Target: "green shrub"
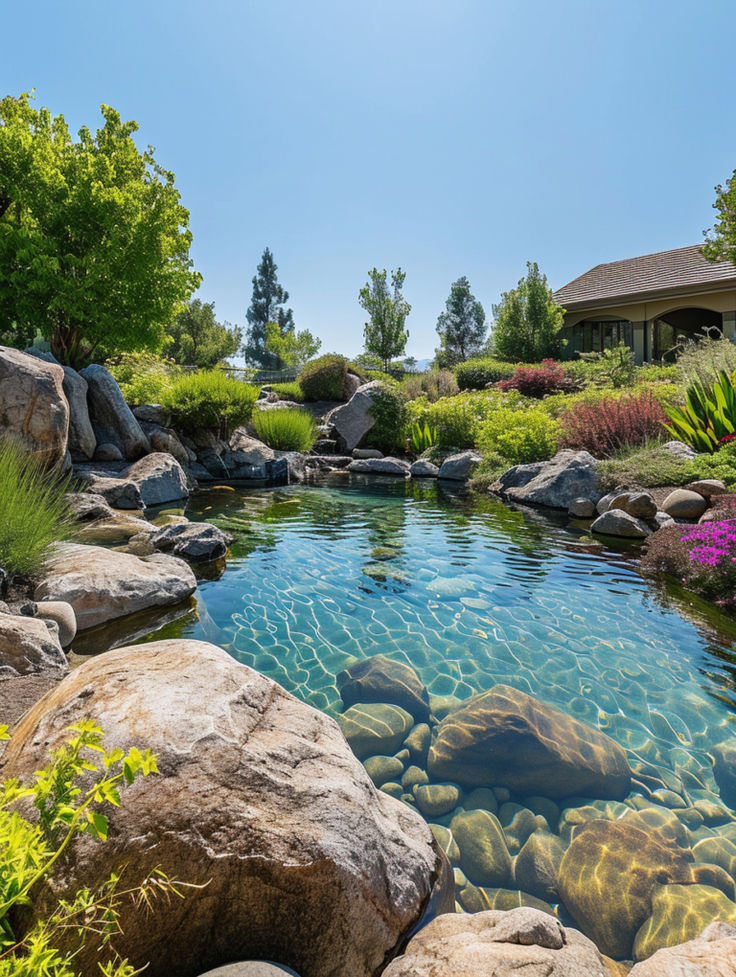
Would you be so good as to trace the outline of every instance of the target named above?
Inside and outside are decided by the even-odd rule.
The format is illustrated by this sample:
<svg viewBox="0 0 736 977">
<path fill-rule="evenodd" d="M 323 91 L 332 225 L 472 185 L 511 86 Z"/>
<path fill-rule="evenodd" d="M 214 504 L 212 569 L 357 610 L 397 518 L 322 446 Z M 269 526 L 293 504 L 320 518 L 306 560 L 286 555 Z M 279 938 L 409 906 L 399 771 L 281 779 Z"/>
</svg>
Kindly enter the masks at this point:
<svg viewBox="0 0 736 977">
<path fill-rule="evenodd" d="M 521 464 L 549 459 L 556 452 L 559 441 L 559 424 L 544 412 L 537 409 L 517 410 L 501 408 L 493 412 L 480 426 L 477 438 L 478 446 L 485 455 L 500 455 L 512 464 Z"/>
<path fill-rule="evenodd" d="M 179 425 L 190 431 L 207 428 L 217 431 L 221 437 L 226 437 L 232 429 L 250 420 L 254 404 L 259 394 L 259 388 L 225 375 L 220 371 L 215 370 L 183 375 L 174 382 L 171 387 L 163 392 L 161 402 L 171 413 Z"/>
<path fill-rule="evenodd" d="M 455 376 L 460 390 L 480 390 L 485 388 L 488 384 L 495 383 L 513 376 L 517 366 L 491 357 L 472 359 L 459 364 L 454 368 Z"/>
<path fill-rule="evenodd" d="M 406 399 L 397 384 L 393 381 L 389 383 L 384 383 L 381 388 L 374 393 L 373 402 L 369 410 L 376 422 L 369 432 L 365 440 L 366 447 L 375 447 L 385 451 L 406 451 L 406 430 L 409 420 Z"/>
<path fill-rule="evenodd" d="M 484 419 L 499 408 L 520 408 L 525 400 L 514 393 L 507 395 L 493 390 L 482 393 L 462 393 L 454 397 L 442 398 L 433 403 L 423 397 L 408 404 L 409 421 L 436 428 L 438 437 L 438 446 L 443 449 L 455 448 L 462 449 L 475 447 L 478 429 Z"/>
<path fill-rule="evenodd" d="M 732 441 L 723 446 L 714 454 L 700 454 L 687 463 L 684 482 L 702 479 L 720 479 L 729 487 L 736 486 L 736 442 Z"/>
<path fill-rule="evenodd" d="M 637 369 L 636 380 L 637 383 L 667 383 L 676 384 L 681 381 L 681 372 L 678 364 L 666 364 L 662 365 L 654 364 L 647 364 Z"/>
<path fill-rule="evenodd" d="M 64 496 L 69 482 L 45 471 L 36 459 L 13 441 L 0 441 L 0 566 L 10 574 L 33 574 L 37 572 L 50 545 L 69 536 L 72 530 L 72 523 Z"/>
<path fill-rule="evenodd" d="M 306 364 L 299 378 L 299 382 L 305 401 L 338 401 L 343 399 L 345 381 L 348 370 L 348 361 L 345 357 L 335 354 L 326 354 Z"/>
<path fill-rule="evenodd" d="M 181 369 L 171 360 L 161 358 L 152 353 L 142 352 L 121 354 L 107 361 L 105 365 L 118 384 L 127 403 L 132 406 L 161 403 L 164 392 L 170 389 L 177 378 L 182 375 Z"/>
<path fill-rule="evenodd" d="M 413 400 L 425 395 L 429 401 L 433 402 L 441 398 L 454 396 L 460 391 L 454 375 L 450 370 L 441 369 L 419 373 L 407 374 L 402 380 L 400 386 L 407 400 Z"/>
<path fill-rule="evenodd" d="M 599 485 L 608 492 L 620 485 L 638 486 L 645 488 L 673 485 L 680 485 L 692 480 L 690 463 L 673 455 L 659 442 L 649 442 L 634 451 L 627 449 L 611 459 L 601 461 L 597 469 Z"/>
<path fill-rule="evenodd" d="M 252 423 L 259 438 L 270 447 L 277 450 L 309 452 L 317 439 L 317 429 L 313 416 L 304 410 L 285 408 L 283 409 L 255 409 L 252 418 Z"/>
<path fill-rule="evenodd" d="M 722 371 L 731 374 L 736 370 L 736 345 L 729 340 L 721 337 L 713 338 L 708 334 L 704 334 L 702 338 L 688 341 L 679 355 L 676 366 L 683 381 L 688 385 L 696 383 L 707 385 L 714 383 Z"/>
<path fill-rule="evenodd" d="M 270 385 L 272 390 L 278 394 L 282 399 L 297 402 L 302 402 L 305 398 L 299 381 L 291 381 L 293 382 L 275 383 Z"/>
</svg>

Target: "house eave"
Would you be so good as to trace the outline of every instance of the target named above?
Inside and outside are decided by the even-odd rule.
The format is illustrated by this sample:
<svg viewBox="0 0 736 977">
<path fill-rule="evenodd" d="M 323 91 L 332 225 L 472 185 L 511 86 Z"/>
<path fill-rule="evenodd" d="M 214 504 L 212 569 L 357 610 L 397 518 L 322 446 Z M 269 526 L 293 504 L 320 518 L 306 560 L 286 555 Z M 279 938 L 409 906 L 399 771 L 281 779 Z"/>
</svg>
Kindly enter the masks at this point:
<svg viewBox="0 0 736 977">
<path fill-rule="evenodd" d="M 617 295 L 605 299 L 591 300 L 587 299 L 569 302 L 560 302 L 566 312 L 577 312 L 610 308 L 628 305 L 634 305 L 693 295 L 714 294 L 736 290 L 736 276 L 732 279 L 726 279 L 712 283 L 683 286 Z"/>
</svg>

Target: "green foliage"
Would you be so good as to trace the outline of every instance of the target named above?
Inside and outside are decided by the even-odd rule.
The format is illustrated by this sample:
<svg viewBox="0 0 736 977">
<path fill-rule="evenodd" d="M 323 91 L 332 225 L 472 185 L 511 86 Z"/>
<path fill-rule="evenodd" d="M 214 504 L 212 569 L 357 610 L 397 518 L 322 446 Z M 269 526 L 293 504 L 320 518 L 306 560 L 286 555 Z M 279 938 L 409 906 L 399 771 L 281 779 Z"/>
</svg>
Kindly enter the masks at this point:
<svg viewBox="0 0 736 977">
<path fill-rule="evenodd" d="M 80 890 L 70 899 L 61 899 L 20 938 L 14 933 L 11 919 L 18 908 L 31 905 L 36 885 L 47 876 L 75 837 L 85 833 L 102 842 L 107 838 L 108 821 L 104 813 L 105 806 L 120 806 L 120 788 L 133 783 L 137 777 L 157 773 L 155 757 L 134 747 L 126 753 L 120 749 L 106 750 L 102 745 L 102 730 L 90 720 L 71 727 L 71 738 L 54 752 L 49 763 L 35 774 L 35 782 L 30 786 L 8 779 L 0 788 L 0 977 L 76 977 L 75 956 L 88 940 L 94 939 L 99 947 L 99 968 L 106 977 L 132 977 L 137 971 L 116 953 L 112 940 L 120 933 L 119 916 L 124 901 L 150 905 L 157 896 L 182 895 L 180 884 L 158 871 L 138 885 L 123 891 L 119 889 L 120 875 L 113 874 L 98 890 Z M 19 802 L 32 803 L 36 810 L 36 823 L 29 821 L 17 810 Z M 7 727 L 0 727 L 0 739 L 7 738 Z"/>
<path fill-rule="evenodd" d="M 730 442 L 724 446 L 713 455 L 698 455 L 687 464 L 684 481 L 686 482 L 702 479 L 720 479 L 729 487 L 736 487 L 736 444 Z"/>
<path fill-rule="evenodd" d="M 161 403 L 165 393 L 171 388 L 181 371 L 173 361 L 160 358 L 154 354 L 146 352 L 119 354 L 107 362 L 106 367 L 118 383 L 127 403 L 132 406 Z"/>
<path fill-rule="evenodd" d="M 203 303 L 199 298 L 191 301 L 181 311 L 168 329 L 167 354 L 174 362 L 203 369 L 210 369 L 227 358 L 236 354 L 241 346 L 242 332 L 239 328 L 218 322 L 215 317 L 214 303 Z"/>
<path fill-rule="evenodd" d="M 706 243 L 703 249 L 704 256 L 710 261 L 730 261 L 736 265 L 736 169 L 725 185 L 719 185 L 715 188 L 717 196 L 713 206 L 719 216 L 713 227 L 706 235 Z"/>
<path fill-rule="evenodd" d="M 291 381 L 293 382 L 275 383 L 270 385 L 272 391 L 278 394 L 282 399 L 297 402 L 301 402 L 305 399 L 304 394 L 299 381 Z"/>
<path fill-rule="evenodd" d="M 188 257 L 191 240 L 188 211 L 181 205 L 173 174 L 156 163 L 151 148 L 140 154 L 133 141 L 136 122 L 122 122 L 119 114 L 107 105 L 100 106 L 105 125 L 95 133 L 82 126 L 74 142 L 62 115 L 52 118 L 47 108 L 34 109 L 27 94 L 0 99 L 0 331 L 13 330 L 21 346 L 39 329 L 59 361 L 80 367 L 95 357 L 136 349 L 157 349 L 162 345 L 165 327 L 201 280 Z"/>
<path fill-rule="evenodd" d="M 266 327 L 269 322 L 276 322 L 283 334 L 294 331 L 293 311 L 284 307 L 289 298 L 289 293 L 279 284 L 277 276 L 277 267 L 270 249 L 266 246 L 257 269 L 257 274 L 252 278 L 253 289 L 251 303 L 246 313 L 246 317 L 249 324 L 243 349 L 244 355 L 247 362 L 268 370 L 277 370 L 282 368 L 283 364 L 279 356 L 269 351 L 266 345 Z"/>
<path fill-rule="evenodd" d="M 709 332 L 705 332 L 702 337 L 688 341 L 682 350 L 674 367 L 679 373 L 681 379 L 688 385 L 696 383 L 711 384 L 717 380 L 721 372 L 732 374 L 736 369 L 736 344 L 722 337 L 719 331 L 716 337 Z"/>
<path fill-rule="evenodd" d="M 33 574 L 37 572 L 50 545 L 69 536 L 73 529 L 64 495 L 68 488 L 67 481 L 43 470 L 37 460 L 12 441 L 0 439 L 0 565 L 10 574 Z"/>
<path fill-rule="evenodd" d="M 437 428 L 431 426 L 425 421 L 424 423 L 412 422 L 409 433 L 411 450 L 414 454 L 418 455 L 438 444 L 439 437 Z"/>
<path fill-rule="evenodd" d="M 639 486 L 643 488 L 672 485 L 681 485 L 693 480 L 692 469 L 687 461 L 674 456 L 658 442 L 649 442 L 636 450 L 626 449 L 610 459 L 600 462 L 597 470 L 599 485 L 608 492 L 620 485 Z"/>
<path fill-rule="evenodd" d="M 400 268 L 391 272 L 391 291 L 388 286 L 386 269 L 379 271 L 374 267 L 369 274 L 369 282 L 359 291 L 359 303 L 369 316 L 369 321 L 365 324 L 364 337 L 367 352 L 381 358 L 384 371 L 387 372 L 392 358 L 400 355 L 404 352 L 409 335 L 405 327 L 406 319 L 412 309 L 401 292 L 406 274 Z"/>
<path fill-rule="evenodd" d="M 559 442 L 559 424 L 543 411 L 536 409 L 515 410 L 507 408 L 500 408 L 493 412 L 480 426 L 477 436 L 477 443 L 483 454 L 500 455 L 512 464 L 522 464 L 549 459 L 556 452 Z"/>
<path fill-rule="evenodd" d="M 182 375 L 164 392 L 160 402 L 171 412 L 177 422 L 186 430 L 192 431 L 205 428 L 218 432 L 221 437 L 227 437 L 232 430 L 250 420 L 255 402 L 259 394 L 259 388 L 227 376 L 219 370 Z"/>
<path fill-rule="evenodd" d="M 338 401 L 343 399 L 344 387 L 348 369 L 348 362 L 345 357 L 335 354 L 326 354 L 306 364 L 299 378 L 299 383 L 304 395 L 304 399 L 308 401 Z"/>
<path fill-rule="evenodd" d="M 394 382 L 384 382 L 381 388 L 375 391 L 369 412 L 375 419 L 375 424 L 366 437 L 365 446 L 378 448 L 384 451 L 405 451 L 405 432 L 409 419 L 406 400 L 398 385 Z"/>
<path fill-rule="evenodd" d="M 315 356 L 321 347 L 321 341 L 313 336 L 308 330 L 302 330 L 297 333 L 292 330 L 284 329 L 276 322 L 268 322 L 266 326 L 266 350 L 278 358 L 285 367 L 301 370 L 306 363 Z"/>
<path fill-rule="evenodd" d="M 437 430 L 439 448 L 445 449 L 462 449 L 476 447 L 479 428 L 484 419 L 501 407 L 512 406 L 520 401 L 517 395 L 506 396 L 495 392 L 490 392 L 483 394 L 461 394 L 454 397 L 442 398 L 431 404 L 425 397 L 407 404 L 410 423 L 416 422 L 422 425 L 427 424 Z"/>
<path fill-rule="evenodd" d="M 252 423 L 258 437 L 266 444 L 276 450 L 307 452 L 311 450 L 317 438 L 317 428 L 313 417 L 306 410 L 286 409 L 255 409 L 252 419 Z"/>
<path fill-rule="evenodd" d="M 681 378 L 680 367 L 676 364 L 647 364 L 637 368 L 636 377 L 636 382 L 640 384 L 659 383 L 668 383 L 675 384 L 680 382 Z"/>
<path fill-rule="evenodd" d="M 517 288 L 503 294 L 499 305 L 493 307 L 495 320 L 491 340 L 494 354 L 499 358 L 510 362 L 522 360 L 529 363 L 537 363 L 543 359 L 558 357 L 561 346 L 560 332 L 564 319 L 564 310 L 556 305 L 545 276 L 540 273 L 536 263 L 527 262 L 527 275 L 519 281 Z"/>
<path fill-rule="evenodd" d="M 455 373 L 458 385 L 461 390 L 480 390 L 490 385 L 509 378 L 514 374 L 516 367 L 513 363 L 509 363 L 490 357 L 484 357 L 469 360 L 456 366 Z"/>
<path fill-rule="evenodd" d="M 729 375 L 723 370 L 714 383 L 708 384 L 697 381 L 687 389 L 685 407 L 670 406 L 666 411 L 669 421 L 665 428 L 676 438 L 690 445 L 698 452 L 714 452 L 723 438 L 736 432 L 736 391 Z"/>
<path fill-rule="evenodd" d="M 634 360 L 633 350 L 625 344 L 621 343 L 615 347 L 604 349 L 603 351 L 580 354 L 581 360 L 591 363 L 596 368 L 593 377 L 602 385 L 617 388 L 631 385 L 635 382 L 637 370 Z"/>
<path fill-rule="evenodd" d="M 436 329 L 441 341 L 441 346 L 438 355 L 442 366 L 449 366 L 464 361 L 480 352 L 484 343 L 487 330 L 483 306 L 471 293 L 469 280 L 464 275 L 452 284 L 445 310 L 438 318 Z"/>
<path fill-rule="evenodd" d="M 421 373 L 407 374 L 400 383 L 401 388 L 407 400 L 413 400 L 421 396 L 426 396 L 429 401 L 433 402 L 443 397 L 450 397 L 455 395 L 460 391 L 456 379 L 450 370 L 438 369 Z"/>
</svg>

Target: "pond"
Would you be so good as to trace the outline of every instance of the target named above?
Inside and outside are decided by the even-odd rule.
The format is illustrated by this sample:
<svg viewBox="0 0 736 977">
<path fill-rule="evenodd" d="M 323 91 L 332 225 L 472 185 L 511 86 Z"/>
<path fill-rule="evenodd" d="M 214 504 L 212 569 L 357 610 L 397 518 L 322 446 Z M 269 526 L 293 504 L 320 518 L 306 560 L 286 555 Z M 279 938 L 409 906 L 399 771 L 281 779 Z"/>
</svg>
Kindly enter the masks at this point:
<svg viewBox="0 0 736 977">
<path fill-rule="evenodd" d="M 194 613 L 149 635 L 146 640 L 179 635 L 211 641 L 313 705 L 336 716 L 343 710 L 336 676 L 360 660 L 379 654 L 412 667 L 428 690 L 434 715 L 451 717 L 458 703 L 502 683 L 576 719 L 613 739 L 625 750 L 633 780 L 625 796 L 562 797 L 560 790 L 509 791 L 504 784 L 459 784 L 451 810 L 426 815 L 455 865 L 458 903 L 468 911 L 526 903 L 553 907 L 564 922 L 580 926 L 612 957 L 646 956 L 661 945 L 689 938 L 702 920 L 736 913 L 733 877 L 736 872 L 736 821 L 728 804 L 734 797 L 714 777 L 713 747 L 735 736 L 733 624 L 640 576 L 632 549 L 611 550 L 565 518 L 512 509 L 497 500 L 449 493 L 435 482 L 391 480 L 334 474 L 317 483 L 272 490 L 215 489 L 193 497 L 187 516 L 212 521 L 236 536 L 224 575 L 201 583 Z M 385 788 L 413 804 L 417 783 L 431 781 L 415 753 L 394 747 L 380 752 L 398 757 Z M 578 834 L 589 839 L 574 864 L 590 882 L 584 896 L 577 892 L 563 857 Z M 587 821 L 625 824 L 624 834 L 601 838 L 581 833 Z M 649 864 L 645 897 L 625 880 Z M 499 872 L 492 865 L 499 843 L 509 851 Z M 420 777 L 405 781 L 410 766 Z M 459 843 L 476 828 L 476 840 Z"/>
</svg>

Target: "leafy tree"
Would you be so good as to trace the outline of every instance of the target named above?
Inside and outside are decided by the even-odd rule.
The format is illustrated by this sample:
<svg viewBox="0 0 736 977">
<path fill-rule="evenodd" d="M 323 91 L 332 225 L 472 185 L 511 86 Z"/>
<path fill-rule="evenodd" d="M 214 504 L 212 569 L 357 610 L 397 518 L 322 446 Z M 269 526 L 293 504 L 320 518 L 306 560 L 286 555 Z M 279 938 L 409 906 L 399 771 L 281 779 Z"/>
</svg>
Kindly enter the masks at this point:
<svg viewBox="0 0 736 977">
<path fill-rule="evenodd" d="M 247 361 L 266 369 L 278 369 L 283 365 L 279 356 L 266 348 L 266 327 L 269 322 L 276 322 L 283 334 L 294 331 L 293 310 L 284 307 L 290 295 L 279 283 L 277 276 L 277 267 L 270 249 L 266 246 L 257 269 L 257 274 L 252 278 L 253 290 L 251 302 L 246 314 L 249 326 L 243 351 Z"/>
<path fill-rule="evenodd" d="M 728 260 L 736 265 L 736 169 L 725 185 L 719 185 L 715 188 L 717 196 L 713 207 L 718 213 L 718 217 L 713 228 L 706 233 L 706 244 L 703 249 L 704 256 L 711 262 Z"/>
<path fill-rule="evenodd" d="M 558 356 L 561 348 L 560 332 L 564 319 L 564 310 L 556 304 L 546 278 L 540 271 L 536 263 L 527 262 L 527 275 L 519 281 L 517 288 L 502 294 L 501 304 L 493 306 L 495 322 L 491 339 L 493 350 L 498 358 L 511 362 L 539 362 L 543 359 Z"/>
<path fill-rule="evenodd" d="M 485 314 L 482 304 L 472 295 L 467 277 L 463 276 L 452 284 L 445 311 L 438 317 L 436 328 L 441 340 L 441 348 L 438 352 L 439 366 L 449 366 L 464 361 L 481 352 L 486 334 Z"/>
<path fill-rule="evenodd" d="M 168 330 L 169 340 L 166 350 L 167 355 L 177 363 L 209 369 L 224 359 L 237 353 L 242 341 L 242 330 L 225 323 L 221 323 L 216 320 L 214 303 L 203 303 L 199 298 L 191 301 L 178 315 Z"/>
<path fill-rule="evenodd" d="M 75 142 L 61 114 L 53 118 L 47 108 L 35 109 L 28 94 L 0 99 L 0 334 L 11 332 L 18 346 L 31 342 L 38 327 L 58 360 L 79 367 L 96 356 L 143 348 L 158 349 L 164 340 L 165 327 L 201 280 L 188 256 L 191 242 L 188 211 L 181 205 L 173 174 L 156 164 L 151 147 L 140 154 L 132 138 L 138 127 L 134 121 L 122 122 L 119 114 L 107 105 L 100 106 L 105 125 L 94 133 L 82 126 Z"/>
<path fill-rule="evenodd" d="M 278 358 L 284 366 L 301 371 L 304 365 L 315 356 L 321 347 L 321 340 L 313 336 L 309 330 L 291 331 L 283 331 L 278 322 L 269 322 L 266 326 L 266 350 Z"/>
<path fill-rule="evenodd" d="M 395 272 L 391 271 L 391 289 L 389 289 L 386 270 L 379 272 L 375 267 L 369 274 L 369 280 L 359 293 L 359 303 L 369 316 L 369 321 L 365 325 L 364 331 L 365 347 L 368 352 L 380 357 L 384 370 L 388 371 L 392 357 L 399 356 L 404 352 L 410 333 L 405 328 L 405 322 L 411 310 L 411 306 L 405 299 L 401 291 L 406 275 L 400 268 Z"/>
</svg>

